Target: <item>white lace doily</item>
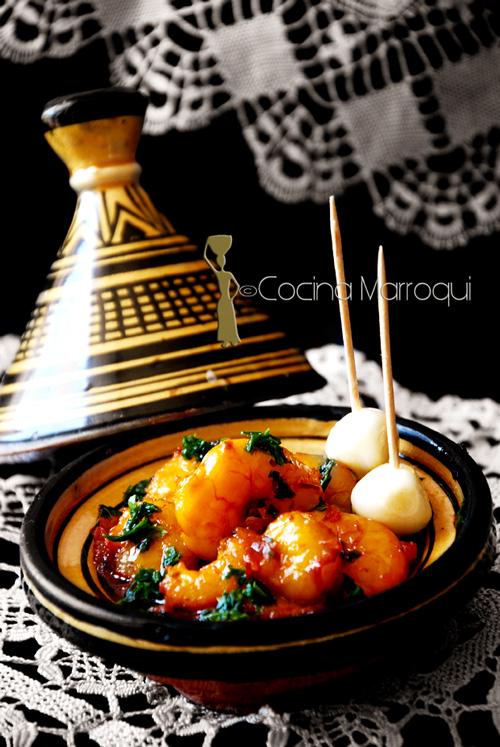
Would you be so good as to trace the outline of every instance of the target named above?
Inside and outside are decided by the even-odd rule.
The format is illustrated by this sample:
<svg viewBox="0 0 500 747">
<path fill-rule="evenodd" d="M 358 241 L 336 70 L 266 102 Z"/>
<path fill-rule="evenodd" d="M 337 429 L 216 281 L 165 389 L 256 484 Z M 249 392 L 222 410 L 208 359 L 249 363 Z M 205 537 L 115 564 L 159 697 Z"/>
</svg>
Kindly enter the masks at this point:
<svg viewBox="0 0 500 747">
<path fill-rule="evenodd" d="M 1 0 L 0 5 L 0 52 L 16 61 L 29 62 L 45 56 L 69 56 L 94 38 L 103 38 L 107 44 L 113 83 L 144 89 L 150 98 L 145 131 L 156 134 L 171 128 L 186 130 L 204 126 L 220 113 L 232 108 L 236 111 L 264 188 L 281 201 L 326 200 L 330 193 L 339 194 L 353 183 L 366 182 L 376 211 L 390 227 L 402 233 L 413 231 L 432 247 L 450 248 L 500 227 L 500 203 L 498 146 L 500 142 L 500 5 L 495 0 L 235 0 Z"/>
<path fill-rule="evenodd" d="M 29 608 L 19 580 L 19 570 L 14 557 L 9 561 L 6 551 L 0 564 L 0 733 L 9 745 L 28 747 L 40 736 L 40 744 L 79 744 L 78 737 L 84 735 L 103 747 L 163 747 L 167 745 L 212 747 L 218 734 L 247 723 L 252 745 L 263 744 L 262 729 L 267 733 L 267 747 L 362 747 L 404 747 L 405 736 L 417 719 L 424 717 L 440 724 L 441 745 L 462 744 L 461 729 L 466 720 L 481 714 L 495 732 L 500 731 L 500 675 L 498 671 L 500 651 L 500 565 L 489 575 L 487 583 L 471 603 L 451 622 L 440 662 L 431 670 L 389 680 L 342 703 L 290 713 L 278 713 L 265 706 L 253 715 L 242 717 L 211 712 L 192 704 L 168 690 L 121 666 L 106 666 L 101 659 L 86 654 L 53 633 Z M 496 505 L 500 507 L 500 405 L 490 400 L 464 400 L 450 395 L 436 402 L 397 386 L 398 413 L 427 424 L 460 442 L 465 442 L 488 477 Z M 22 517 L 41 480 L 21 473 L 0 481 L 0 546 L 16 548 Z M 310 361 L 328 380 L 328 385 L 319 392 L 289 398 L 287 402 L 344 404 L 345 381 L 342 350 L 333 345 L 310 351 Z M 358 368 L 364 397 L 381 405 L 382 392 L 380 367 L 358 355 Z M 485 741 L 467 742 L 483 746 L 493 744 L 485 734 Z M 236 744 L 240 736 L 226 744 Z"/>
</svg>

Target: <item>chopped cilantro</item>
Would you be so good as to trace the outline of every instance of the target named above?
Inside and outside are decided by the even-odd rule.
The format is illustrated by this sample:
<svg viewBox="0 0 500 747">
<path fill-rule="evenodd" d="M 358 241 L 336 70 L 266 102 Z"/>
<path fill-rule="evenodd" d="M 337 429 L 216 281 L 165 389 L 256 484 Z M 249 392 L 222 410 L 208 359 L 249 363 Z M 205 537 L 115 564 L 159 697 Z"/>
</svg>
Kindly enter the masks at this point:
<svg viewBox="0 0 500 747">
<path fill-rule="evenodd" d="M 331 478 L 331 472 L 336 463 L 335 459 L 326 459 L 321 465 L 319 469 L 321 478 L 321 487 L 324 492 L 329 485 Z"/>
<path fill-rule="evenodd" d="M 247 605 L 250 604 L 258 610 L 263 605 L 271 604 L 275 599 L 267 588 L 256 579 L 248 578 L 244 570 L 231 567 L 223 576 L 227 579 L 233 577 L 237 580 L 238 588 L 230 592 L 225 592 L 218 600 L 215 608 L 203 610 L 199 613 L 198 618 L 203 621 L 224 622 L 248 619 Z"/>
<path fill-rule="evenodd" d="M 159 589 L 159 584 L 161 580 L 161 575 L 159 571 L 143 568 L 136 573 L 125 594 L 121 601 L 122 604 L 128 604 L 143 608 L 147 608 L 156 603 L 162 601 L 162 596 Z"/>
<path fill-rule="evenodd" d="M 357 584 L 349 577 L 345 576 L 344 578 L 343 591 L 344 589 L 345 598 L 349 601 L 364 599 L 365 595 L 361 587 Z"/>
<path fill-rule="evenodd" d="M 147 489 L 150 483 L 150 479 L 144 479 L 133 485 L 129 486 L 126 490 L 124 494 L 123 501 L 123 505 L 125 505 L 131 497 L 135 497 L 136 500 L 143 500 L 146 495 Z"/>
<path fill-rule="evenodd" d="M 161 565 L 161 570 L 164 575 L 166 567 L 173 566 L 180 562 L 182 556 L 173 545 L 172 546 L 164 547 L 162 556 Z"/>
<path fill-rule="evenodd" d="M 154 537 L 150 535 L 148 536 L 147 536 L 137 544 L 137 547 L 139 551 L 139 553 L 145 552 L 150 546 L 153 538 Z"/>
<path fill-rule="evenodd" d="M 312 510 L 323 512 L 327 511 L 327 505 L 323 499 L 321 497 L 318 503 Z"/>
<path fill-rule="evenodd" d="M 229 567 L 229 569 L 224 573 L 223 578 L 225 579 L 229 579 L 233 577 L 237 579 L 238 586 L 240 586 L 246 582 L 246 575 L 245 570 L 233 567 Z"/>
<path fill-rule="evenodd" d="M 218 599 L 216 607 L 211 609 L 203 610 L 198 614 L 198 619 L 203 621 L 218 622 L 225 622 L 249 619 L 249 615 L 243 609 L 243 604 L 244 600 L 239 589 L 232 592 L 226 592 Z"/>
<path fill-rule="evenodd" d="M 278 466 L 279 465 L 283 465 L 288 461 L 283 450 L 280 439 L 272 435 L 268 427 L 264 432 L 260 431 L 243 431 L 242 434 L 248 436 L 248 441 L 246 447 L 246 451 L 250 453 L 256 449 L 270 454 Z"/>
<path fill-rule="evenodd" d="M 152 523 L 150 519 L 151 514 L 161 511 L 156 505 L 140 500 L 139 501 L 134 494 L 128 499 L 128 507 L 130 512 L 130 516 L 125 525 L 121 534 L 117 535 L 106 534 L 104 535 L 108 540 L 116 542 L 119 541 L 131 540 L 137 543 L 141 552 L 148 548 L 152 539 L 157 536 L 161 536 L 165 533 L 162 528 Z"/>
<path fill-rule="evenodd" d="M 249 578 L 242 589 L 242 594 L 253 604 L 258 607 L 258 606 L 271 604 L 274 602 L 274 598 L 271 593 L 262 583 L 255 579 Z"/>
<path fill-rule="evenodd" d="M 119 504 L 116 506 L 110 506 L 101 504 L 99 507 L 99 518 L 103 518 L 108 519 L 120 515 L 123 505 Z"/>
<path fill-rule="evenodd" d="M 353 588 L 348 594 L 349 599 L 362 598 L 365 596 L 365 595 L 362 589 L 359 585 L 355 584 Z"/>
<path fill-rule="evenodd" d="M 255 579 L 247 577 L 246 572 L 242 569 L 231 567 L 224 575 L 225 580 L 235 576 L 239 587 L 242 591 L 245 597 L 254 604 L 271 604 L 274 600 L 272 595 L 262 583 Z"/>
<path fill-rule="evenodd" d="M 272 470 L 269 474 L 273 482 L 274 495 L 276 499 L 280 500 L 282 499 L 293 498 L 295 495 L 294 491 L 290 488 L 289 484 L 285 481 L 278 471 Z"/>
<path fill-rule="evenodd" d="M 203 459 L 207 452 L 219 443 L 219 441 L 207 441 L 199 438 L 193 434 L 194 435 L 184 436 L 182 440 L 182 456 L 186 459 L 196 459 L 200 461 Z"/>
<path fill-rule="evenodd" d="M 136 501 L 140 501 L 144 499 L 151 479 L 144 479 L 133 485 L 128 486 L 124 493 L 122 501 L 114 506 L 110 506 L 101 504 L 99 507 L 99 518 L 103 518 L 107 519 L 115 516 L 119 516 L 123 508 L 125 508 L 130 498 L 134 498 Z"/>
<path fill-rule="evenodd" d="M 177 564 L 181 557 L 174 546 L 164 548 L 162 559 L 161 568 L 159 571 L 150 569 L 141 569 L 136 573 L 125 594 L 121 601 L 122 604 L 128 604 L 143 608 L 147 608 L 154 604 L 162 601 L 162 595 L 159 588 L 159 585 L 164 575 L 166 566 Z M 151 537 L 146 537 L 138 546 L 151 542 Z"/>
</svg>

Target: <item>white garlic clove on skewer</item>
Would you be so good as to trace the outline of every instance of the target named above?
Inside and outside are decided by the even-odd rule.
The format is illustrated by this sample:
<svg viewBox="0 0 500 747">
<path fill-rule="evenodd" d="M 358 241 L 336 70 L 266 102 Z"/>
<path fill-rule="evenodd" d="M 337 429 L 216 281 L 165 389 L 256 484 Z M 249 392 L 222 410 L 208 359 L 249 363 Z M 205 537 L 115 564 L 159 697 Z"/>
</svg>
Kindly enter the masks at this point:
<svg viewBox="0 0 500 747">
<path fill-rule="evenodd" d="M 326 456 L 344 464 L 354 471 L 358 477 L 362 477 L 376 467 L 388 461 L 388 446 L 385 413 L 375 408 L 363 408 L 352 411 L 338 421 L 330 431 L 325 447 Z"/>
<path fill-rule="evenodd" d="M 408 465 L 402 464 L 397 467 L 387 463 L 376 468 L 363 477 L 354 487 L 351 497 L 353 511 L 363 517 L 379 521 L 400 536 L 412 534 L 424 528 L 432 518 L 432 509 L 428 498 L 414 469 Z"/>
</svg>

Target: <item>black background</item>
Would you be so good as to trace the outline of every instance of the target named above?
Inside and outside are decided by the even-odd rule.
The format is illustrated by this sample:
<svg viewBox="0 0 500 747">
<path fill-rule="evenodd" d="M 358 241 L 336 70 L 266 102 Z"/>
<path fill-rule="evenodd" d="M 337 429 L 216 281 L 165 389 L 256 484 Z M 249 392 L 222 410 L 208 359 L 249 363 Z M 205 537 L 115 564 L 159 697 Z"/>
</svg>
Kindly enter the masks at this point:
<svg viewBox="0 0 500 747">
<path fill-rule="evenodd" d="M 396 302 L 391 307 L 394 376 L 404 385 L 435 397 L 451 392 L 470 397 L 491 396 L 500 400 L 500 382 L 496 352 L 498 234 L 471 240 L 468 245 L 451 251 L 430 249 L 414 236 L 402 236 L 388 230 L 374 212 L 365 186 L 358 186 L 337 197 L 343 237 L 347 277 L 356 289 L 351 307 L 355 345 L 377 360 L 379 354 L 376 303 L 358 298 L 361 274 L 369 285 L 375 281 L 377 245 L 384 244 L 389 280 L 396 282 L 454 282 L 457 295 L 461 295 L 470 277 L 473 299 L 469 302 Z M 247 146 L 235 113 L 227 113 L 214 120 L 207 128 L 193 132 L 170 132 L 161 136 L 143 136 L 138 156 L 143 168 L 142 182 L 158 208 L 165 212 L 179 232 L 188 234 L 200 245 L 210 233 L 232 233 L 234 238 L 228 264 L 242 285 L 255 284 L 266 275 L 278 275 L 278 282 L 334 281 L 327 206 L 307 202 L 291 205 L 277 202 L 260 188 L 252 155 Z M 47 99 L 67 93 L 109 85 L 108 59 L 104 42 L 96 41 L 71 58 L 24 65 L 0 60 L 3 106 L 0 125 L 3 147 L 3 189 L 1 205 L 2 274 L 3 288 L 0 298 L 0 333 L 21 333 L 72 218 L 75 201 L 65 168 L 45 142 L 39 115 Z M 280 323 L 305 347 L 341 339 L 337 305 L 326 297 L 319 301 L 268 302 L 268 307 Z"/>
</svg>

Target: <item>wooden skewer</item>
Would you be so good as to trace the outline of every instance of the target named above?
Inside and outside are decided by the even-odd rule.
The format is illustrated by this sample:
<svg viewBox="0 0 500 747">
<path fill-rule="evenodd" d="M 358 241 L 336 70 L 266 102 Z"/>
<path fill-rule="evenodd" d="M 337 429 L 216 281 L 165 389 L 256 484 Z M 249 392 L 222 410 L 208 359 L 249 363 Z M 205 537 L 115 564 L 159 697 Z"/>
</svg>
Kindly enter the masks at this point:
<svg viewBox="0 0 500 747">
<path fill-rule="evenodd" d="M 341 238 L 334 196 L 330 196 L 329 200 L 330 212 L 330 222 L 333 256 L 337 283 L 343 342 L 345 353 L 348 384 L 351 409 L 354 411 L 362 408 L 358 384 L 348 303 Z"/>
<path fill-rule="evenodd" d="M 392 466 L 399 468 L 399 438 L 396 421 L 393 378 L 390 341 L 389 308 L 387 297 L 384 291 L 386 283 L 386 274 L 383 247 L 379 245 L 378 264 L 378 303 L 381 349 L 384 389 L 385 408 L 389 453 L 389 461 Z"/>
</svg>

